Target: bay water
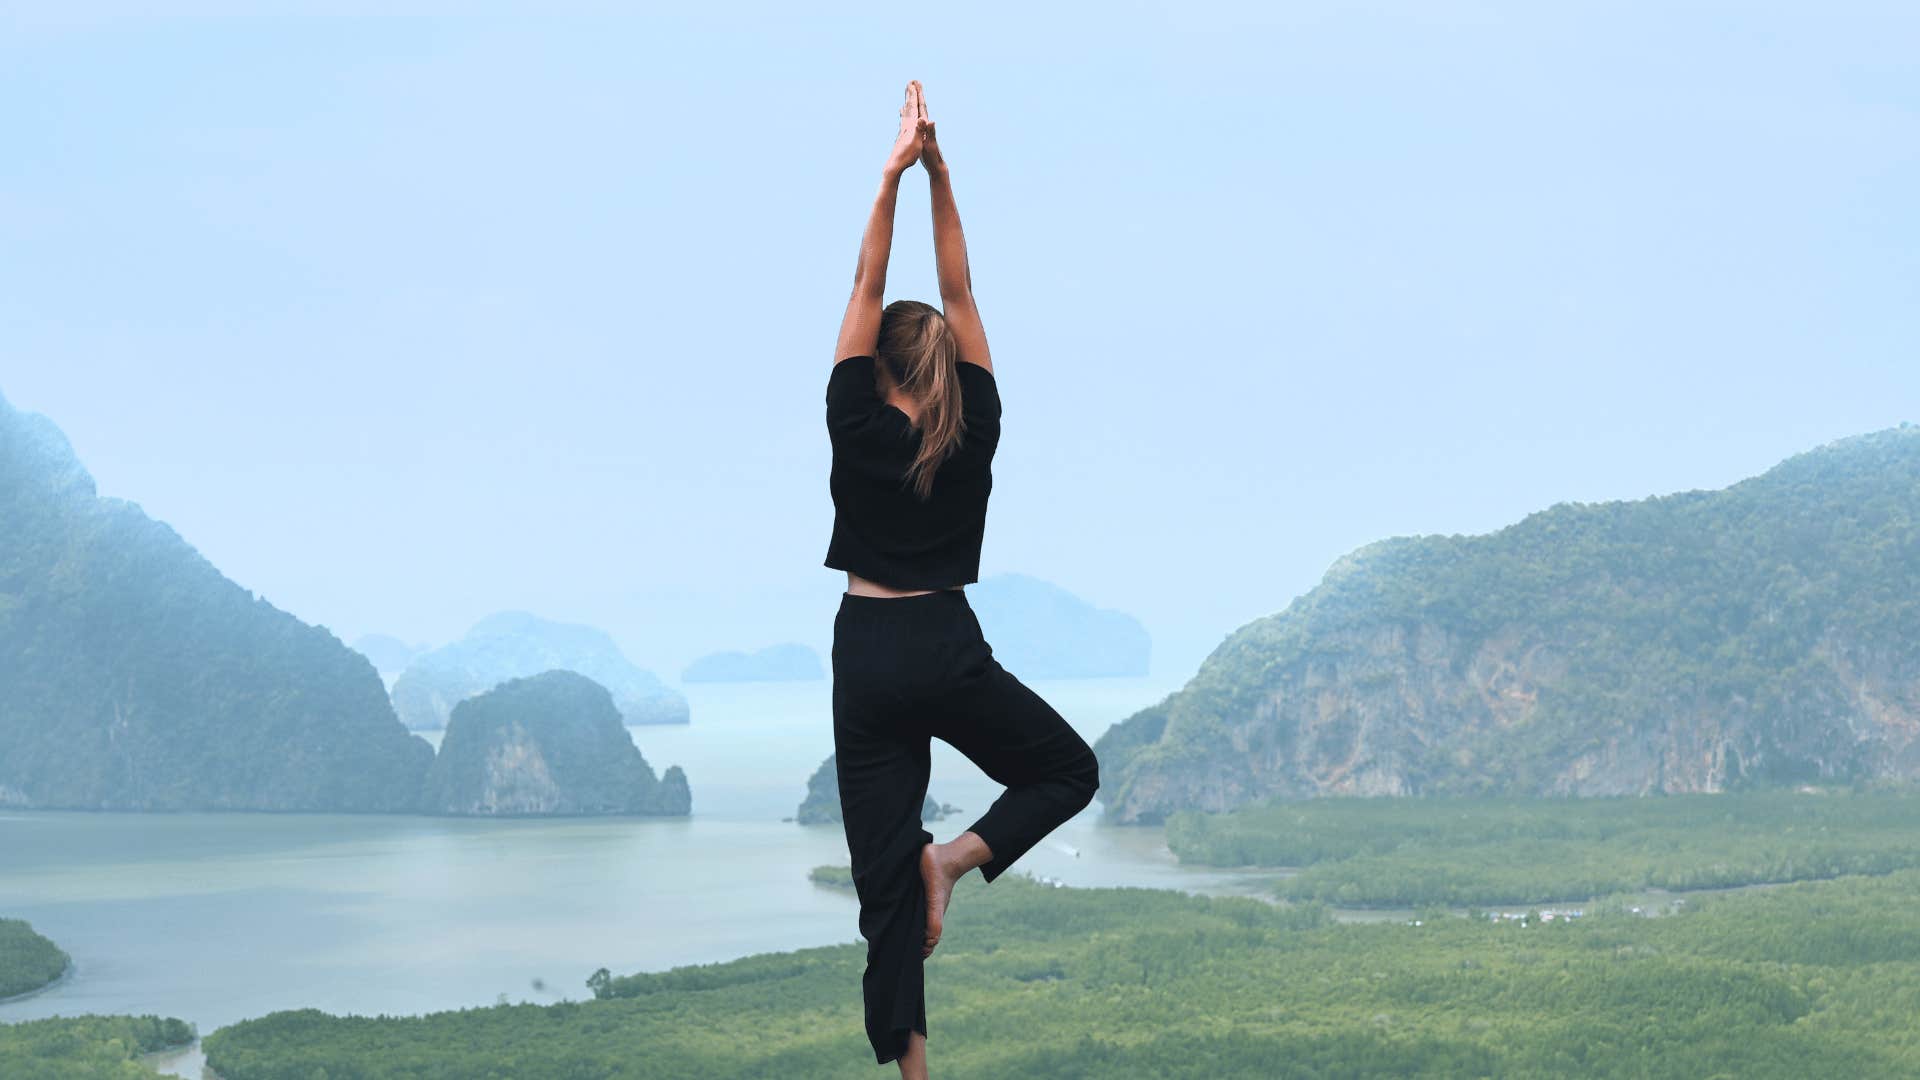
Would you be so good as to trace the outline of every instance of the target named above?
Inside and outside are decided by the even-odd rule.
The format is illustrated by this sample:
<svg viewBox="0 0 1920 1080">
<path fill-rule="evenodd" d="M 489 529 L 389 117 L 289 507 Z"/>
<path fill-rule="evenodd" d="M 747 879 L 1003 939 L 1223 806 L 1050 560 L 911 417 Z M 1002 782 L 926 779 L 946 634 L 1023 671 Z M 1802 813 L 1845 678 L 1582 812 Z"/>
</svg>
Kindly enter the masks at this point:
<svg viewBox="0 0 1920 1080">
<path fill-rule="evenodd" d="M 799 682 L 688 685 L 691 724 L 629 728 L 655 773 L 677 763 L 688 773 L 694 809 L 690 818 L 612 817 L 486 819 L 385 814 L 0 811 L 0 917 L 23 918 L 73 955 L 74 969 L 55 986 L 0 1004 L 0 1022 L 85 1013 L 155 1013 L 193 1021 L 201 1032 L 276 1010 L 313 1007 L 335 1014 L 412 1014 L 497 1003 L 589 999 L 585 979 L 600 966 L 620 974 L 859 940 L 854 894 L 808 881 L 812 866 L 849 862 L 841 826 L 792 823 L 809 777 L 832 750 L 830 680 Z M 1081 886 L 1134 885 L 1219 894 L 1254 893 L 1270 874 L 1180 866 L 1166 850 L 1160 828 L 1101 826 L 1098 799 L 1009 870 Z M 1179 684 L 1150 678 L 1029 681 L 1090 743 L 1117 721 L 1161 699 Z M 956 751 L 935 740 L 929 794 L 959 811 L 927 826 L 942 841 L 964 830 L 1002 789 Z M 180 1076 L 199 1077 L 197 1050 L 166 1058 Z"/>
</svg>

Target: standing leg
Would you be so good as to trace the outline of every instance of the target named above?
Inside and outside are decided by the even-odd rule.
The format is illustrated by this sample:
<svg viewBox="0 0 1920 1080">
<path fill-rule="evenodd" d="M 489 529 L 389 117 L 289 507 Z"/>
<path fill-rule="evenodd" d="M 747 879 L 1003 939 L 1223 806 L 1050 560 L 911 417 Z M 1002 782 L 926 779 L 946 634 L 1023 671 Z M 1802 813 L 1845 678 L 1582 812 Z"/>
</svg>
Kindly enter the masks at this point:
<svg viewBox="0 0 1920 1080">
<path fill-rule="evenodd" d="M 913 1032 L 927 1032 L 922 947 L 926 909 L 919 859 L 922 847 L 934 840 L 920 819 L 929 781 L 930 749 L 927 735 L 896 714 L 901 710 L 883 695 L 863 696 L 836 678 L 833 696 L 836 767 L 844 825 L 860 907 L 859 928 L 869 947 L 862 980 L 866 1030 L 879 1064 L 904 1056 Z"/>
<path fill-rule="evenodd" d="M 969 829 L 990 847 L 991 857 L 979 868 L 989 883 L 1049 833 L 1090 804 L 1099 787 L 1098 762 L 1093 750 L 1054 708 L 1000 665 L 984 641 L 975 641 L 962 656 L 961 676 L 942 698 L 931 716 L 931 733 L 954 746 L 1006 789 Z"/>
</svg>

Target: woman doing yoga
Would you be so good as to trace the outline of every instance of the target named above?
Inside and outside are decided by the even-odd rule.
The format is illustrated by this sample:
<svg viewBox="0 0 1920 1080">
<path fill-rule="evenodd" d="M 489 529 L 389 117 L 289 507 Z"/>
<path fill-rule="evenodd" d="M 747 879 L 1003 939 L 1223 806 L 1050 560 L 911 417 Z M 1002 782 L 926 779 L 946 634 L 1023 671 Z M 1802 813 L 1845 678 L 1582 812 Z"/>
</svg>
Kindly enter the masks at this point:
<svg viewBox="0 0 1920 1080">
<path fill-rule="evenodd" d="M 832 706 L 840 800 L 867 955 L 862 981 L 866 1031 L 879 1063 L 895 1060 L 908 1080 L 927 1077 L 924 965 L 938 943 L 953 883 L 975 867 L 990 883 L 1047 834 L 1091 803 L 1100 782 L 1094 752 L 1053 708 L 995 661 L 962 586 L 976 581 L 1001 414 L 997 385 L 973 291 L 949 174 L 917 80 L 908 86 L 897 136 L 866 228 L 826 394 L 835 518 L 825 566 L 848 572 L 834 624 Z M 909 299 L 882 306 L 900 178 L 917 160 L 929 176 L 941 309 Z M 951 841 L 936 844 L 919 817 L 928 788 L 931 738 L 942 738 L 1006 789 L 978 819 Z"/>
</svg>

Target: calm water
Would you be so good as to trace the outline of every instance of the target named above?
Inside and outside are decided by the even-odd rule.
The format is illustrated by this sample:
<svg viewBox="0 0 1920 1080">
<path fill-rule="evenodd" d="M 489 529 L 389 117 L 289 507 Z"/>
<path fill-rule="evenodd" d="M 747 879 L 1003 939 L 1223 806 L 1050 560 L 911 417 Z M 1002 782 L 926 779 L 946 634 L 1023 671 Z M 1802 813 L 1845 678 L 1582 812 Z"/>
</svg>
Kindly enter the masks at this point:
<svg viewBox="0 0 1920 1080">
<path fill-rule="evenodd" d="M 599 966 L 620 974 L 859 939 L 853 895 L 807 882 L 812 866 L 848 862 L 839 825 L 803 827 L 786 821 L 803 797 L 807 778 L 832 749 L 828 681 L 804 683 L 689 686 L 692 725 L 630 729 L 655 772 L 672 763 L 687 769 L 694 800 L 690 819 L 493 820 L 350 814 L 0 812 L 0 916 L 24 918 L 74 956 L 73 974 L 53 989 L 0 1005 L 0 1022 L 90 1012 L 170 1015 L 193 1021 L 203 1034 L 240 1019 L 308 1005 L 337 1014 L 410 1014 L 493 1003 L 590 998 L 583 981 Z M 1219 894 L 1254 891 L 1257 874 L 1177 866 L 1157 829 L 1097 827 L 1098 802 L 1023 858 L 1013 870 L 1084 885 L 1141 885 Z M 1147 679 L 1032 681 L 1087 740 L 1178 685 Z M 930 795 L 963 810 L 928 827 L 943 841 L 964 829 L 1001 789 L 956 752 L 936 740 Z M 197 1053 L 178 1063 L 181 1075 L 199 1076 Z"/>
</svg>

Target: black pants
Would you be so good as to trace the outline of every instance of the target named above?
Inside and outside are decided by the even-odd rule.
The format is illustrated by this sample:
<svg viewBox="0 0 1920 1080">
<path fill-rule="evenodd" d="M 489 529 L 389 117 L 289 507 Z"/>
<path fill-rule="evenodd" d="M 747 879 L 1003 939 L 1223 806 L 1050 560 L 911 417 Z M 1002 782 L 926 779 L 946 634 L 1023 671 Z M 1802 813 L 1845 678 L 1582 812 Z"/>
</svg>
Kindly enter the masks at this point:
<svg viewBox="0 0 1920 1080">
<path fill-rule="evenodd" d="M 970 827 L 987 845 L 993 857 L 979 869 L 990 883 L 1047 834 L 1091 803 L 1098 786 L 1098 765 L 1092 749 L 1053 708 L 995 661 L 964 591 L 939 590 L 900 598 L 843 594 L 834 625 L 832 706 L 840 799 L 859 906 L 859 928 L 869 947 L 862 981 L 866 1030 L 880 1064 L 903 1055 L 912 1031 L 927 1034 L 922 951 L 927 902 L 918 864 L 922 847 L 934 839 L 919 819 L 929 783 L 930 737 L 946 740 L 1006 789 Z"/>
</svg>

